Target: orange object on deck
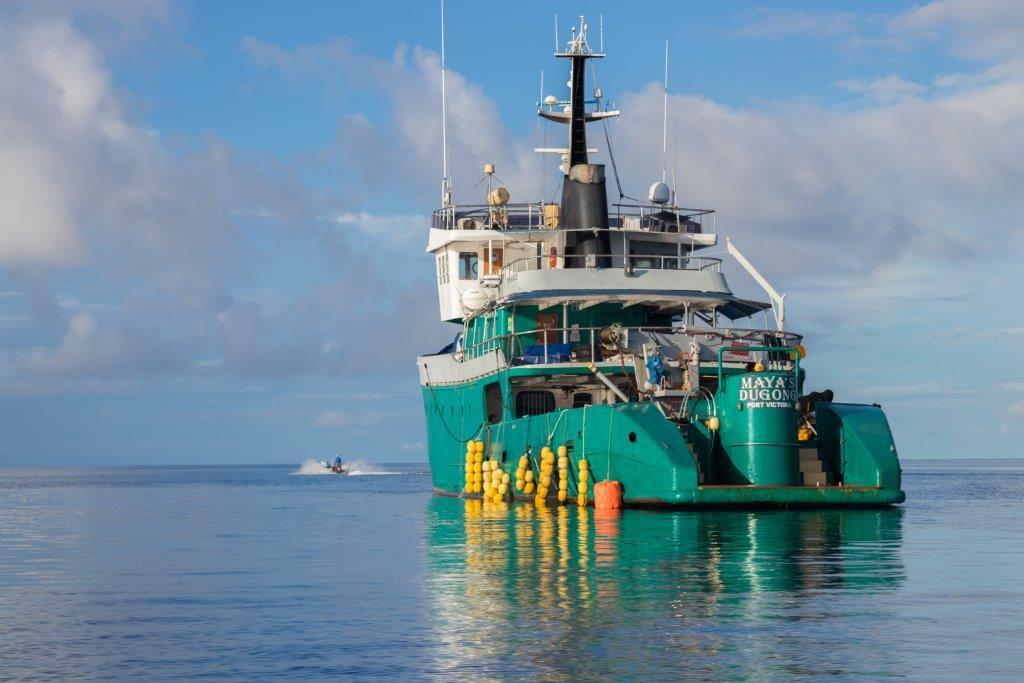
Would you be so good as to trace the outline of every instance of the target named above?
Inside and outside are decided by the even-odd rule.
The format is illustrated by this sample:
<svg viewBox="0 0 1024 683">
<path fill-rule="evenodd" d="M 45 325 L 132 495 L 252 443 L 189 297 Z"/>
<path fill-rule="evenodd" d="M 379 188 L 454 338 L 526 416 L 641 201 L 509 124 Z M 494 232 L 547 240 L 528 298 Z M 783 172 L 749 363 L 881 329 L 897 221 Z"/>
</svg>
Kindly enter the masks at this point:
<svg viewBox="0 0 1024 683">
<path fill-rule="evenodd" d="M 605 480 L 594 485 L 593 489 L 595 508 L 599 510 L 621 509 L 623 497 L 621 484 L 617 481 Z"/>
</svg>

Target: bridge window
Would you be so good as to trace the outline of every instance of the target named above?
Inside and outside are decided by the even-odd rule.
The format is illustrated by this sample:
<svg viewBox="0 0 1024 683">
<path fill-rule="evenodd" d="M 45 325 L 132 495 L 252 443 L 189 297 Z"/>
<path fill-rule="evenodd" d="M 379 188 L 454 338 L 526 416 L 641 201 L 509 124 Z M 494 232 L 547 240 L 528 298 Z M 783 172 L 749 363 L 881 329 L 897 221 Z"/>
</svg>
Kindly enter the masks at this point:
<svg viewBox="0 0 1024 683">
<path fill-rule="evenodd" d="M 437 272 L 439 285 L 446 285 L 449 281 L 448 257 L 447 252 L 437 255 Z"/>
<path fill-rule="evenodd" d="M 462 280 L 474 280 L 478 279 L 478 256 L 476 252 L 459 252 L 459 278 Z"/>
</svg>

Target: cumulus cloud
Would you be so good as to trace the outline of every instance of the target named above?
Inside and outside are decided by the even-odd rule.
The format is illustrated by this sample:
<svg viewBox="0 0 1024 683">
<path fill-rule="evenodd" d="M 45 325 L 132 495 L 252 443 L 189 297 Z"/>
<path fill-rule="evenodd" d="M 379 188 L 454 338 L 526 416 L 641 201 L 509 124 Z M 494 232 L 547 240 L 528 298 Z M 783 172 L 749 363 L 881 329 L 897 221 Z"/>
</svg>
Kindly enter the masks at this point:
<svg viewBox="0 0 1024 683">
<path fill-rule="evenodd" d="M 948 41 L 956 52 L 969 57 L 981 59 L 1001 59 L 1010 56 L 1020 56 L 1024 45 L 1024 5 L 1016 0 L 936 0 L 916 7 L 889 20 L 887 28 L 890 32 L 916 38 Z"/>
<path fill-rule="evenodd" d="M 43 379 L 62 378 L 113 378 L 132 377 L 157 372 L 174 372 L 186 369 L 185 349 L 167 342 L 146 322 L 138 326 L 102 325 L 90 311 L 81 311 L 70 318 L 67 331 L 56 349 L 33 349 L 25 364 L 25 369 L 30 377 Z"/>
<path fill-rule="evenodd" d="M 391 375 L 407 371 L 413 355 L 440 346 L 449 332 L 438 324 L 430 261 L 422 255 L 429 209 L 440 196 L 440 76 L 438 54 L 422 47 L 398 46 L 388 60 L 369 56 L 345 38 L 288 49 L 249 36 L 239 47 L 255 68 L 376 93 L 386 105 L 384 114 L 356 113 L 338 118 L 337 135 L 315 159 L 344 180 L 337 195 L 314 194 L 301 181 L 299 171 L 287 163 L 250 159 L 215 138 L 178 150 L 137 120 L 125 106 L 96 45 L 69 21 L 51 14 L 0 19 L 0 225 L 0 260 L 21 307 L 4 300 L 4 315 L 33 318 L 32 342 L 4 350 L 5 375 L 22 381 L 180 374 L 250 377 Z M 870 317 L 896 298 L 912 299 L 936 279 L 931 259 L 969 259 L 985 244 L 997 242 L 1019 250 L 1024 212 L 1024 80 L 1005 48 L 977 69 L 919 84 L 892 73 L 839 83 L 865 98 L 854 106 L 775 103 L 732 107 L 695 94 L 673 94 L 669 108 L 682 202 L 719 208 L 719 231 L 757 248 L 757 264 L 781 285 L 847 298 L 848 310 Z M 484 162 L 494 162 L 516 201 L 539 200 L 538 158 L 531 151 L 535 141 L 512 135 L 485 89 L 452 70 L 448 75 L 449 131 L 457 198 L 470 202 Z M 660 171 L 661 89 L 655 83 L 617 96 L 624 117 L 610 128 L 626 193 L 639 197 Z M 939 9 L 882 23 L 877 17 L 818 15 L 761 16 L 775 27 L 762 35 L 816 31 L 823 34 L 927 39 L 926 31 L 952 32 L 952 3 L 934 3 Z M 83 304 L 59 306 L 57 276 L 70 274 L 90 281 Z M 828 310 L 817 310 L 810 326 L 833 327 Z M 956 44 L 969 51 L 973 34 L 961 31 Z"/>
<path fill-rule="evenodd" d="M 837 86 L 882 103 L 890 103 L 908 97 L 920 94 L 926 90 L 926 86 L 906 80 L 896 74 L 890 74 L 884 77 L 870 80 L 850 79 L 838 81 Z"/>
<path fill-rule="evenodd" d="M 867 20 L 864 15 L 850 12 L 830 11 L 820 11 L 816 12 L 787 9 L 775 9 L 761 8 L 751 13 L 745 24 L 734 32 L 739 35 L 758 37 L 785 37 L 797 35 L 808 35 L 818 37 L 830 37 L 854 33 Z"/>
</svg>

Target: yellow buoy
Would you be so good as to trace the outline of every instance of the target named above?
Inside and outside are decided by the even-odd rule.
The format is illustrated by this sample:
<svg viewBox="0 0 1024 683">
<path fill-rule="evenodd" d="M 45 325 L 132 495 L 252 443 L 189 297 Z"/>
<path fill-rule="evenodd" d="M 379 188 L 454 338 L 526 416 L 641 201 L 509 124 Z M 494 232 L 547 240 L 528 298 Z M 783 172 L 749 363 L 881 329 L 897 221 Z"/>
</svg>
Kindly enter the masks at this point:
<svg viewBox="0 0 1024 683">
<path fill-rule="evenodd" d="M 568 458 L 565 456 L 560 456 L 558 460 L 558 467 L 563 469 L 568 467 L 569 463 L 568 462 Z"/>
<path fill-rule="evenodd" d="M 720 419 L 716 416 L 711 416 L 706 423 L 707 428 L 712 432 L 717 432 L 720 427 Z"/>
<path fill-rule="evenodd" d="M 568 481 L 565 479 L 561 479 L 558 484 L 558 487 L 560 491 L 566 491 L 567 489 Z"/>
<path fill-rule="evenodd" d="M 475 449 L 476 451 L 481 453 L 484 451 L 484 447 L 485 447 L 484 441 L 480 440 L 478 440 L 475 445 Z"/>
<path fill-rule="evenodd" d="M 478 451 L 474 453 L 474 462 L 477 464 L 482 464 L 483 460 L 483 456 L 482 452 Z"/>
<path fill-rule="evenodd" d="M 764 365 L 760 362 L 756 362 L 753 368 L 754 372 L 762 372 L 764 369 Z"/>
<path fill-rule="evenodd" d="M 587 482 L 585 481 L 580 481 L 578 485 L 578 490 L 581 494 L 585 494 L 587 492 L 588 486 Z"/>
<path fill-rule="evenodd" d="M 528 456 L 524 455 L 520 458 L 519 463 L 519 467 L 524 469 L 528 466 L 529 462 Z"/>
<path fill-rule="evenodd" d="M 557 453 L 559 457 L 563 457 L 567 456 L 568 448 L 564 445 L 560 445 L 557 450 Z"/>
<path fill-rule="evenodd" d="M 482 474 L 482 480 L 485 482 L 489 482 L 491 479 L 491 474 L 490 470 L 485 470 Z"/>
<path fill-rule="evenodd" d="M 535 476 L 533 470 L 529 470 L 525 472 L 525 477 L 524 477 L 527 482 L 533 482 Z"/>
<path fill-rule="evenodd" d="M 502 473 L 501 476 L 501 481 L 503 484 L 507 484 L 510 480 L 510 475 L 507 473 Z"/>
<path fill-rule="evenodd" d="M 542 485 L 546 487 L 550 485 L 551 481 L 551 479 L 550 475 L 544 474 L 541 477 L 540 481 Z"/>
<path fill-rule="evenodd" d="M 537 491 L 538 495 L 546 497 L 548 493 L 548 489 L 546 486 L 540 485 L 542 486 L 538 486 Z"/>
<path fill-rule="evenodd" d="M 578 464 L 579 468 L 581 471 L 585 470 L 589 468 L 589 462 L 585 459 L 581 459 Z"/>
<path fill-rule="evenodd" d="M 501 485 L 500 483 L 498 490 L 501 495 L 505 495 L 508 491 L 508 487 L 507 483 L 502 483 Z"/>
<path fill-rule="evenodd" d="M 542 507 L 544 506 L 545 502 L 545 501 L 544 497 L 539 494 L 535 497 L 535 505 Z"/>
<path fill-rule="evenodd" d="M 582 506 L 586 506 L 587 502 L 587 497 L 585 493 L 580 493 L 577 497 L 577 501 L 578 505 Z"/>
<path fill-rule="evenodd" d="M 567 494 L 565 490 L 560 490 L 558 493 L 558 498 L 559 502 L 563 502 L 567 499 Z"/>
<path fill-rule="evenodd" d="M 535 486 L 533 482 L 528 481 L 522 491 L 526 494 L 531 494 L 535 491 Z"/>
</svg>

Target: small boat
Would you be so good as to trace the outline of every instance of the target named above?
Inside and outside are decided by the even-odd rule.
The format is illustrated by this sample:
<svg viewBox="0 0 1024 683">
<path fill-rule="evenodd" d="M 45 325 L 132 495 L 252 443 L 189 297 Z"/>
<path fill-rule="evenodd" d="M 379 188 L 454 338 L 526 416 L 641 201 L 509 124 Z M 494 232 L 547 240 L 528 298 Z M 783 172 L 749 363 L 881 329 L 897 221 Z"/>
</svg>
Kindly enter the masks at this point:
<svg viewBox="0 0 1024 683">
<path fill-rule="evenodd" d="M 347 474 L 340 456 L 336 456 L 332 462 L 326 458 L 322 458 L 317 462 L 320 466 L 334 474 Z"/>
</svg>

